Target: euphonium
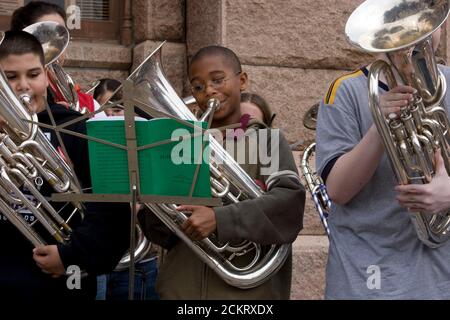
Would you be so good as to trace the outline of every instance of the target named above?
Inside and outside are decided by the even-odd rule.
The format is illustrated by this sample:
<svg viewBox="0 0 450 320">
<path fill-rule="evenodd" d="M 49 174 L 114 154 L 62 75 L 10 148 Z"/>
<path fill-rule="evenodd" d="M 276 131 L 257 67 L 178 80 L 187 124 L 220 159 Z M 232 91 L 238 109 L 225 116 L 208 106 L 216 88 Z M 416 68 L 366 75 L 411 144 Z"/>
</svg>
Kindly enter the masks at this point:
<svg viewBox="0 0 450 320">
<path fill-rule="evenodd" d="M 0 210 L 8 219 L 34 246 L 46 244 L 43 238 L 34 230 L 33 225 L 26 221 L 13 207 L 22 206 L 31 211 L 37 219 L 44 227 L 58 242 L 63 243 L 67 241 L 71 232 L 68 221 L 63 220 L 42 194 L 38 190 L 45 179 L 56 192 L 79 192 L 78 184 L 70 168 L 59 155 L 42 132 L 38 127 L 36 114 L 31 115 L 25 107 L 29 102 L 31 97 L 25 94 L 21 95 L 19 100 L 10 87 L 3 72 L 0 70 L 0 117 L 4 119 L 0 132 Z M 25 186 L 38 202 L 33 204 L 21 190 Z M 82 209 L 79 204 L 74 204 L 76 208 L 70 217 L 78 210 Z"/>
<path fill-rule="evenodd" d="M 400 184 L 429 183 L 435 172 L 434 152 L 440 148 L 447 172 L 450 172 L 449 151 L 449 123 L 443 101 L 446 91 L 446 80 L 436 65 L 431 35 L 442 26 L 449 14 L 450 0 L 367 0 L 354 11 L 347 22 L 346 35 L 351 43 L 371 53 L 384 53 L 391 64 L 379 59 L 370 68 L 368 84 L 369 90 L 369 102 L 375 124 L 382 139 L 396 177 Z M 379 95 L 378 82 L 381 72 L 385 74 L 389 87 L 393 89 L 397 84 L 395 73 L 407 85 L 414 87 L 417 91 L 413 103 L 402 109 L 399 118 L 394 113 L 385 118 L 379 106 Z M 415 213 L 411 217 L 420 240 L 430 247 L 439 247 L 449 238 L 450 220 L 450 211 L 435 214 L 425 213 Z"/>
<path fill-rule="evenodd" d="M 146 204 L 163 223 L 192 249 L 194 253 L 227 283 L 233 286 L 241 288 L 251 288 L 259 285 L 265 281 L 281 267 L 290 251 L 290 244 L 264 246 L 247 241 L 238 244 L 226 243 L 219 243 L 214 234 L 204 240 L 193 242 L 182 232 L 180 226 L 189 216 L 176 210 L 176 204 L 160 204 L 148 203 Z M 132 82 L 135 100 L 150 107 L 155 110 L 155 116 L 161 116 L 161 113 L 170 115 L 180 119 L 198 121 L 169 83 L 164 74 L 161 61 L 161 45 L 139 66 L 127 80 Z M 214 138 L 210 137 L 210 143 L 211 155 L 210 159 L 211 181 L 212 195 L 234 203 L 261 196 L 262 192 L 258 186 L 253 180 L 224 149 Z M 233 259 L 244 254 L 251 258 L 249 263 L 244 266 L 235 265 Z M 216 108 L 218 102 L 211 101 L 210 108 Z"/>
<path fill-rule="evenodd" d="M 75 85 L 70 75 L 65 72 L 58 60 L 68 46 L 70 39 L 69 32 L 67 28 L 55 22 L 47 21 L 32 24 L 23 30 L 31 34 L 37 38 L 42 45 L 44 51 L 45 61 L 49 83 L 49 86 L 57 100 L 61 99 L 69 104 L 69 108 L 76 111 L 81 112 L 79 105 L 78 95 L 75 88 Z"/>
<path fill-rule="evenodd" d="M 327 192 L 326 187 L 321 178 L 315 171 L 311 169 L 310 160 L 314 153 L 315 149 L 316 143 L 311 143 L 304 151 L 301 160 L 301 168 L 304 179 L 305 179 L 307 188 L 311 195 L 317 211 L 323 225 L 328 236 L 330 235 L 330 231 L 328 225 L 327 219 L 331 208 L 331 201 L 329 197 Z"/>
<path fill-rule="evenodd" d="M 318 175 L 316 171 L 312 169 L 310 162 L 315 152 L 316 143 L 314 141 L 305 149 L 301 157 L 301 161 L 300 168 L 306 183 L 307 188 L 310 193 L 315 206 L 323 226 L 328 236 L 330 235 L 330 232 L 327 221 L 329 213 L 331 209 L 331 201 L 327 192 L 326 186 L 323 182 L 322 178 Z M 305 127 L 312 130 L 316 130 L 318 110 L 320 103 L 317 103 L 308 109 L 304 116 L 303 123 Z"/>
</svg>

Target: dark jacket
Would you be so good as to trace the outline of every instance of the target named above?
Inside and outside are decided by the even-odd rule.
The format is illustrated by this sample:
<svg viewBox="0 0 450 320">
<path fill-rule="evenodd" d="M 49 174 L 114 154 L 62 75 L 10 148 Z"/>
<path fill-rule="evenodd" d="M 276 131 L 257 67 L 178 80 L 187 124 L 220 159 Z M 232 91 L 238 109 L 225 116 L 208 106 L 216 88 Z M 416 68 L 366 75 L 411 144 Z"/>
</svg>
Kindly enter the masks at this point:
<svg viewBox="0 0 450 320">
<path fill-rule="evenodd" d="M 73 230 L 68 244 L 64 245 L 58 244 L 58 250 L 62 261 L 65 267 L 76 265 L 87 272 L 88 276 L 83 278 L 81 284 L 81 290 L 68 290 L 66 284 L 67 278 L 52 279 L 49 275 L 43 273 L 32 258 L 32 251 L 33 247 L 19 231 L 2 216 L 0 224 L 0 240 L 4 248 L 0 256 L 0 296 L 17 299 L 27 298 L 42 299 L 52 298 L 61 299 L 68 297 L 75 298 L 95 298 L 96 290 L 96 275 L 112 271 L 129 246 L 130 208 L 128 204 L 93 203 L 85 203 L 85 216 L 82 221 L 77 216 L 69 223 Z M 79 178 L 83 189 L 90 187 L 89 166 L 87 140 L 67 134 L 61 134 L 62 138 L 71 161 Z M 52 112 L 56 124 L 61 124 L 80 116 L 80 114 L 58 105 L 52 105 Z M 40 128 L 58 151 L 60 147 L 56 134 L 51 130 Z M 67 127 L 67 129 L 84 134 L 86 133 L 85 121 L 81 121 Z M 48 244 L 55 244 L 55 240 L 37 223 L 35 226 Z M 45 110 L 38 114 L 39 122 L 51 124 L 51 118 Z M 42 194 L 48 197 L 55 192 L 45 182 L 41 190 Z M 68 204 L 60 213 L 65 219 L 72 211 L 73 207 Z M 59 203 L 51 203 L 58 210 L 65 204 Z M 33 219 L 32 215 L 25 213 L 26 219 Z"/>
</svg>

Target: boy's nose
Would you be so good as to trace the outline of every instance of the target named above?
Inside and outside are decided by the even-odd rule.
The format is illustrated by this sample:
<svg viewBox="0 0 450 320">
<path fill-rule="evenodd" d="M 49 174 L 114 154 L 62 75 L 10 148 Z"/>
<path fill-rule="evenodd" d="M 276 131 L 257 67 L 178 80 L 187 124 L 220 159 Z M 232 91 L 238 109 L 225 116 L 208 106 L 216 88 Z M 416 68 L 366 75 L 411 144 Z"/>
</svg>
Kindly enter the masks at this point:
<svg viewBox="0 0 450 320">
<path fill-rule="evenodd" d="M 211 97 L 212 97 L 218 93 L 218 91 L 211 83 L 207 83 L 205 89 L 205 94 L 208 99 Z"/>
<path fill-rule="evenodd" d="M 16 86 L 16 90 L 21 93 L 28 92 L 30 88 L 30 87 L 29 83 L 25 77 L 21 77 L 23 78 L 20 78 Z"/>
</svg>

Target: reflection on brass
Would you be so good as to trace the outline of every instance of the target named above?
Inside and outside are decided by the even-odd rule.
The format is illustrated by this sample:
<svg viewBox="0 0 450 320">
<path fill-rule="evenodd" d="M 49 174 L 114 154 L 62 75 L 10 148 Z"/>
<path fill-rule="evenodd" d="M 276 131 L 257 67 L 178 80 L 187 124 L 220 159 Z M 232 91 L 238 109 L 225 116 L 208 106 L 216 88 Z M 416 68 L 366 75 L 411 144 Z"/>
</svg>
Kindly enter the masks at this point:
<svg viewBox="0 0 450 320">
<path fill-rule="evenodd" d="M 64 52 L 69 42 L 69 32 L 65 27 L 58 24 L 54 22 L 50 22 L 46 22 L 42 22 L 31 25 L 23 30 L 32 34 L 38 39 L 42 46 L 44 51 L 45 57 L 45 64 L 48 65 L 56 61 L 60 55 Z"/>
<path fill-rule="evenodd" d="M 44 43 L 42 47 L 43 47 L 45 59 L 45 61 L 50 61 L 54 59 L 54 57 L 58 56 L 60 53 L 59 49 L 56 47 L 48 43 Z"/>
<path fill-rule="evenodd" d="M 432 9 L 442 8 L 446 3 L 446 1 L 437 1 L 421 0 L 419 1 L 405 1 L 396 6 L 389 10 L 384 13 L 384 23 L 391 23 L 399 21 L 418 14 L 419 13 L 421 14 L 421 18 L 419 20 L 425 17 L 430 20 L 437 21 L 436 13 L 437 11 L 431 12 Z"/>
<path fill-rule="evenodd" d="M 419 39 L 424 39 L 441 25 L 446 18 L 448 11 L 449 4 L 448 0 L 409 0 L 397 1 L 375 0 L 366 0 L 351 15 L 347 23 L 346 30 L 346 34 L 351 42 L 370 52 L 378 52 L 408 46 Z"/>
<path fill-rule="evenodd" d="M 372 43 L 373 47 L 380 49 L 388 49 L 400 47 L 409 44 L 413 42 L 417 39 L 431 32 L 434 28 L 433 21 L 425 17 L 421 17 L 417 22 L 415 30 L 404 26 L 395 26 L 391 28 L 385 28 L 375 33 L 375 38 Z"/>
</svg>

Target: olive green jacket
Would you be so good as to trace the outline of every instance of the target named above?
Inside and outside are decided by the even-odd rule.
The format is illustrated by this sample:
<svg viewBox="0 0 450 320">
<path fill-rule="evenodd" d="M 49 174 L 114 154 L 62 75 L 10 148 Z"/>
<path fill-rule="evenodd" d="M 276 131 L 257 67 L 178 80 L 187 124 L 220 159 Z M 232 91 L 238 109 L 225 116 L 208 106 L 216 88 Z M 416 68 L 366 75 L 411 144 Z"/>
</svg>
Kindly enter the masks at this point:
<svg viewBox="0 0 450 320">
<path fill-rule="evenodd" d="M 162 299 L 289 299 L 291 287 L 292 259 L 290 252 L 280 270 L 261 285 L 251 289 L 241 289 L 228 285 L 209 267 L 201 261 L 183 241 L 176 241 L 174 236 L 168 236 L 167 229 L 150 214 L 140 215 L 140 220 L 150 240 L 169 249 L 159 270 L 157 282 L 157 290 Z M 302 226 L 305 198 L 305 190 L 297 178 L 285 177 L 278 178 L 264 195 L 255 199 L 247 200 L 214 208 L 217 226 L 216 233 L 219 241 L 223 243 L 227 242 L 236 243 L 247 240 L 263 245 L 280 244 L 291 244 L 296 238 Z M 243 150 L 246 156 L 258 154 L 258 141 L 268 146 L 269 152 L 278 153 L 279 165 L 275 167 L 275 171 L 291 170 L 297 173 L 297 169 L 288 143 L 278 129 L 260 129 L 256 126 L 251 126 L 246 130 L 245 135 L 236 140 L 242 142 L 245 138 L 247 143 L 235 143 L 235 149 Z M 241 165 L 250 176 L 265 183 L 269 176 L 260 174 L 265 162 L 264 157 L 258 157 L 256 163 L 252 164 L 247 163 Z M 262 133 L 279 133 L 279 143 L 275 143 L 272 149 L 270 134 L 266 144 L 260 137 Z M 234 258 L 233 262 L 240 265 L 252 255 L 248 254 L 241 257 Z M 228 147 L 231 140 L 227 138 Z"/>
</svg>

